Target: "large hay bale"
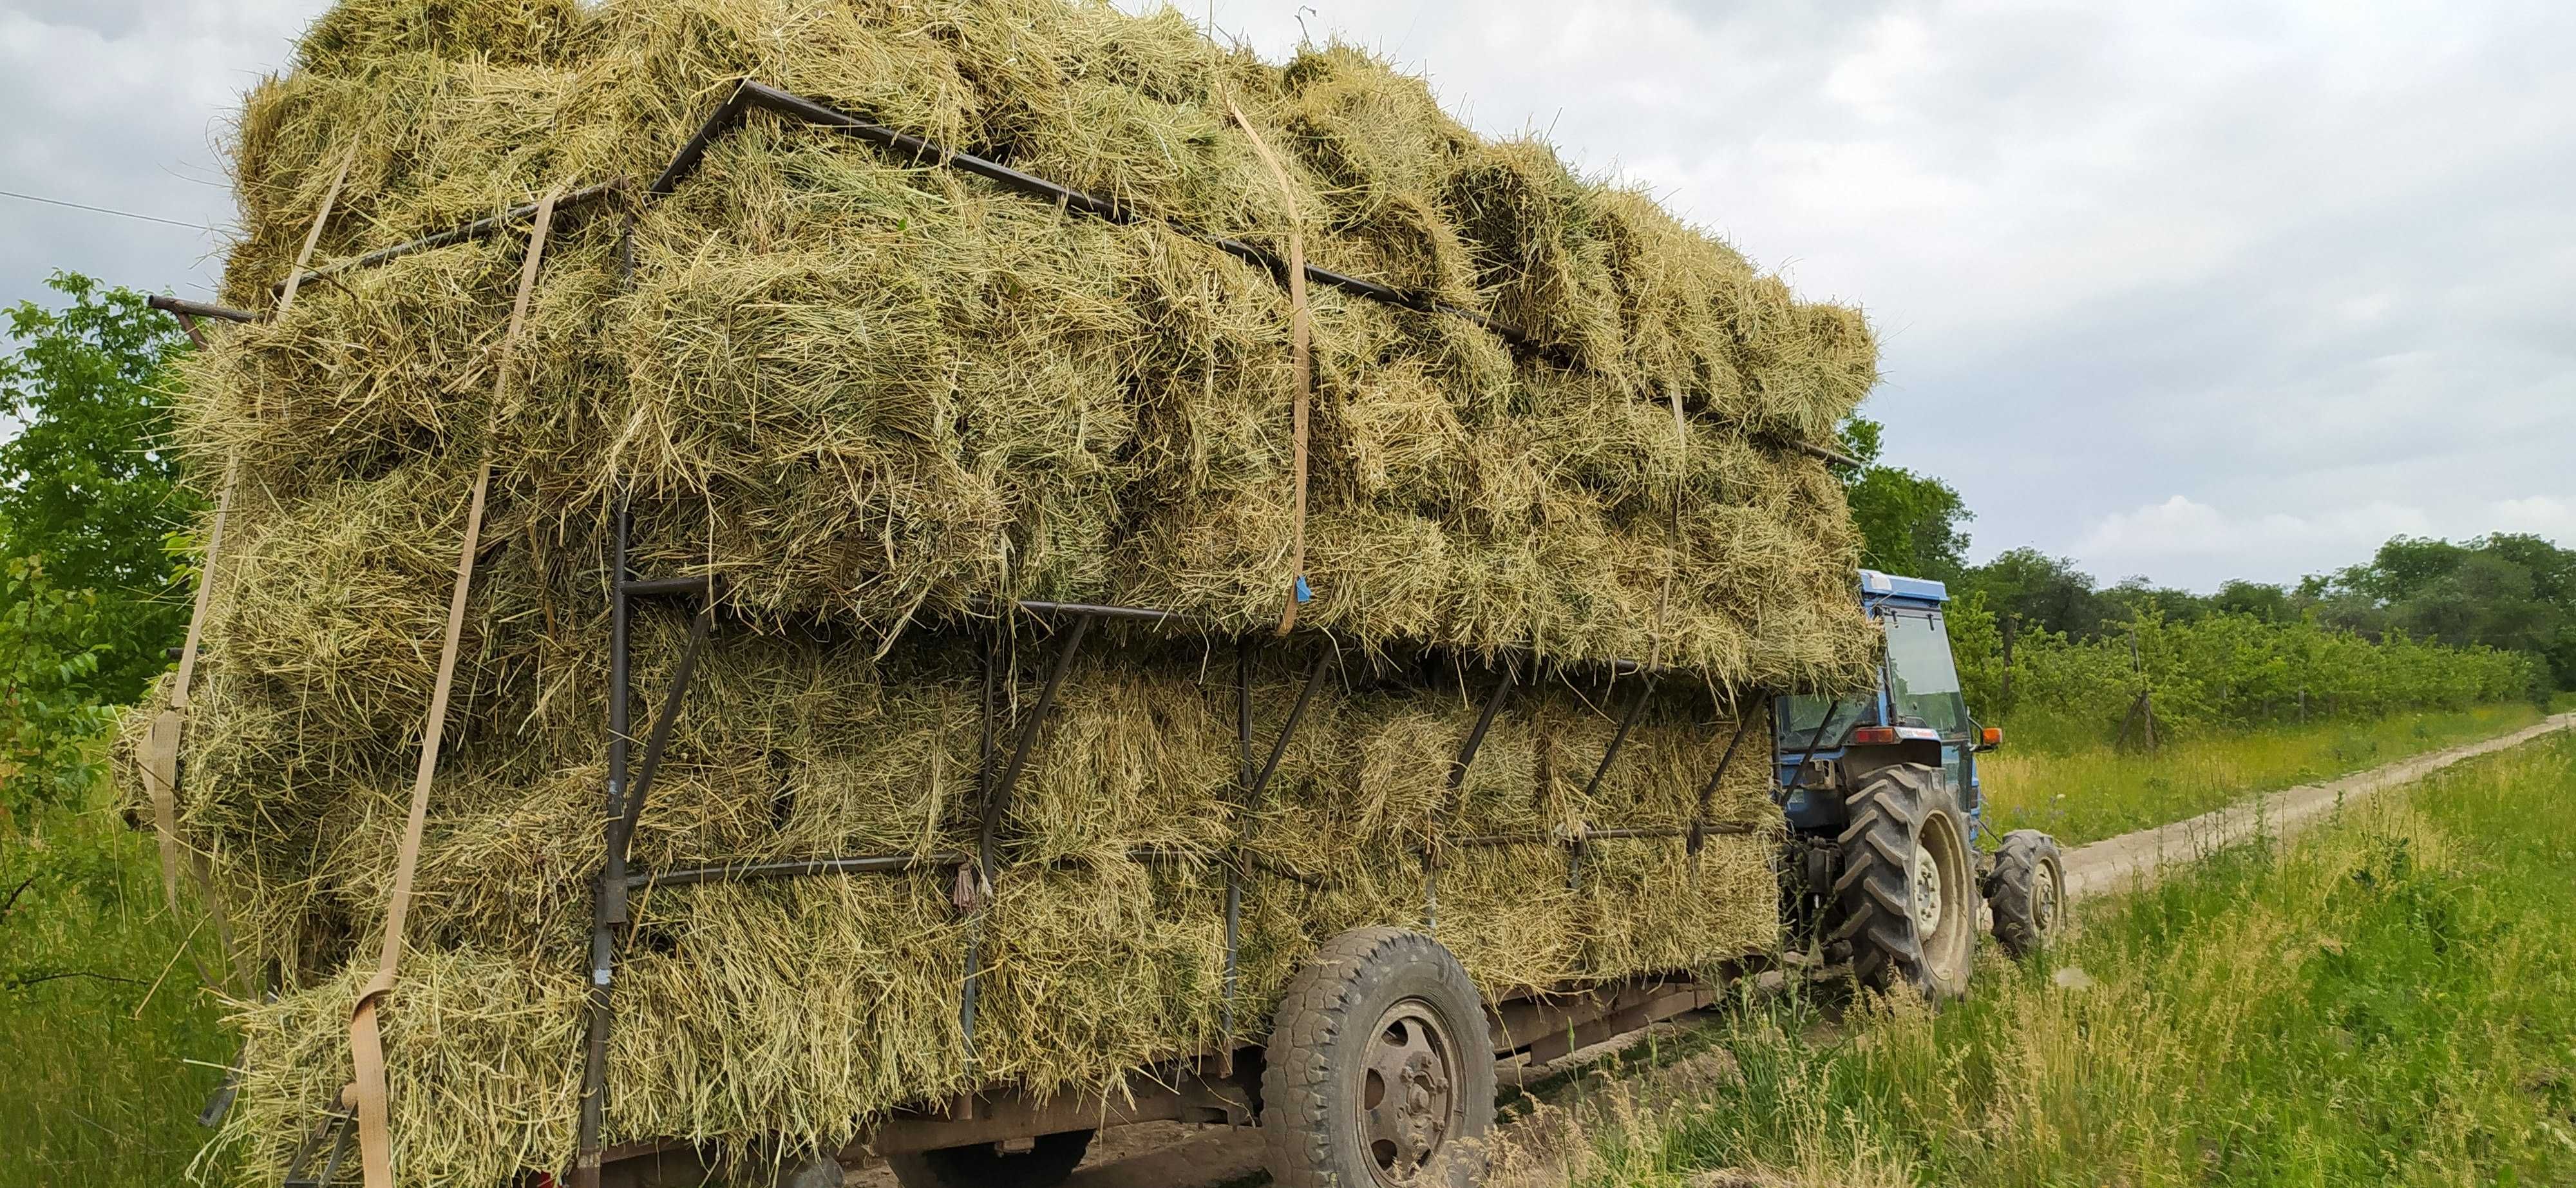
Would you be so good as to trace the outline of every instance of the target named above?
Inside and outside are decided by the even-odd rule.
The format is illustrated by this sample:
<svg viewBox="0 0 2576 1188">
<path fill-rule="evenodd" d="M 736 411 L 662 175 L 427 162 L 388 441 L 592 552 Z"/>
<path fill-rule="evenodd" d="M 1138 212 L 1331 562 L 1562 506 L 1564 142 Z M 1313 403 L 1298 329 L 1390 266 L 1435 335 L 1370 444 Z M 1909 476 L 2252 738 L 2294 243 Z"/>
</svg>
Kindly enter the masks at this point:
<svg viewBox="0 0 2576 1188">
<path fill-rule="evenodd" d="M 947 871 L 646 891 L 620 962 L 611 1137 L 842 1143 L 890 1108 L 996 1082 L 1045 1093 L 1106 1091 L 1141 1062 L 1204 1050 L 1218 1035 L 1225 860 L 1238 835 L 1253 839 L 1238 1012 L 1250 1031 L 1312 947 L 1344 927 L 1420 921 L 1426 846 L 1451 835 L 1687 826 L 1743 696 L 1858 680 L 1875 647 L 1849 588 L 1856 541 L 1833 476 L 1780 442 L 1822 439 L 1874 382 L 1874 345 L 1856 312 L 1809 302 L 1637 194 L 1576 176 L 1538 142 L 1487 143 L 1443 113 L 1424 85 L 1347 46 L 1310 49 L 1282 68 L 1202 39 L 1184 19 L 1061 0 L 345 0 L 249 99 L 236 148 L 246 234 L 229 257 L 227 299 L 265 310 L 343 156 L 357 152 L 320 256 L 344 259 L 581 182 L 649 178 L 746 74 L 1144 208 L 1160 218 L 1114 226 L 766 115 L 716 143 L 687 184 L 637 213 L 628 255 L 615 215 L 567 219 L 550 249 L 507 402 L 489 395 L 521 250 L 511 236 L 443 247 L 307 285 L 288 316 L 245 327 L 191 361 L 182 445 L 242 475 L 209 629 L 181 810 L 279 995 L 241 1009 L 252 1065 L 227 1134 L 246 1176 L 271 1178 L 348 1076 L 344 1026 L 385 908 L 472 474 L 489 459 L 495 480 L 399 990 L 386 1012 L 397 1165 L 405 1179 L 488 1183 L 571 1155 L 584 965 L 606 769 L 606 535 L 615 506 L 635 505 L 641 571 L 718 574 L 730 616 L 692 689 L 634 848 L 642 867 L 861 853 L 946 858 L 975 843 L 982 631 L 1008 598 L 1155 605 L 1198 615 L 1206 636 L 1111 633 L 1074 672 L 1011 811 L 991 910 L 961 917 Z M 1691 856 L 1677 839 L 1599 840 L 1574 887 L 1555 843 L 1450 851 L 1439 864 L 1439 934 L 1492 994 L 1707 965 L 1772 944 L 1774 808 L 1761 744 L 1741 755 L 1711 806 L 1725 833 Z M 1229 634 L 1276 623 L 1291 575 L 1290 300 L 1276 280 L 1188 231 L 1285 247 L 1289 205 L 1242 123 L 1280 155 L 1314 260 L 1513 325 L 1547 349 L 1532 355 L 1472 321 L 1316 290 L 1308 626 L 1347 649 L 1258 811 L 1238 811 Z M 1584 788 L 1635 684 L 1588 678 L 1604 660 L 1653 658 L 1676 669 L 1600 787 Z M 1497 658 L 1538 679 L 1453 792 L 1448 772 Z M 657 611 L 637 623 L 638 703 L 669 680 L 686 624 Z M 1302 659 L 1274 649 L 1256 665 L 1257 737 L 1278 730 Z M 1010 642 L 1013 706 L 1029 695 L 1050 643 L 1025 619 Z M 957 1016 L 970 933 L 990 963 L 971 1048 Z"/>
</svg>

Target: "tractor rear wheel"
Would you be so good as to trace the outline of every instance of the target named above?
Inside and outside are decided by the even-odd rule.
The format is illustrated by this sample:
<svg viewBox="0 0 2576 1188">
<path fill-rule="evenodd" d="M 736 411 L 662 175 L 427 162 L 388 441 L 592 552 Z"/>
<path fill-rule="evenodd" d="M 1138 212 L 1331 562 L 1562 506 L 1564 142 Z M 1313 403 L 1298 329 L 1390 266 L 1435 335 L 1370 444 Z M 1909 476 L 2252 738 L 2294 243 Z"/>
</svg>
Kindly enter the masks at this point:
<svg viewBox="0 0 2576 1188">
<path fill-rule="evenodd" d="M 1846 801 L 1848 823 L 1839 838 L 1843 867 L 1833 889 L 1841 919 L 1830 936 L 1851 943 L 1853 972 L 1864 984 L 1883 989 L 1908 982 L 1936 1002 L 1965 994 L 1974 959 L 1976 884 L 1966 822 L 1937 767 L 1899 763 L 1877 771 Z"/>
<path fill-rule="evenodd" d="M 982 1144 L 893 1155 L 885 1160 L 902 1188 L 1052 1188 L 1067 1179 L 1083 1160 L 1095 1132 L 1087 1129 L 1040 1136 L 1027 1151 L 1004 1152 L 998 1144 Z"/>
<path fill-rule="evenodd" d="M 2063 922 L 2064 873 L 2061 849 L 2051 835 L 2035 830 L 2017 830 L 2006 835 L 1997 852 L 1987 894 L 1993 917 L 1993 933 L 2008 953 L 2017 959 L 2043 948 L 2058 937 Z"/>
<path fill-rule="evenodd" d="M 1288 985 L 1265 1050 L 1261 1125 L 1271 1178 L 1284 1188 L 1467 1188 L 1481 1180 L 1486 1164 L 1484 1142 L 1494 1123 L 1496 1076 L 1487 1018 L 1474 982 L 1445 947 L 1422 933 L 1380 927 L 1347 931 L 1327 942 Z"/>
</svg>

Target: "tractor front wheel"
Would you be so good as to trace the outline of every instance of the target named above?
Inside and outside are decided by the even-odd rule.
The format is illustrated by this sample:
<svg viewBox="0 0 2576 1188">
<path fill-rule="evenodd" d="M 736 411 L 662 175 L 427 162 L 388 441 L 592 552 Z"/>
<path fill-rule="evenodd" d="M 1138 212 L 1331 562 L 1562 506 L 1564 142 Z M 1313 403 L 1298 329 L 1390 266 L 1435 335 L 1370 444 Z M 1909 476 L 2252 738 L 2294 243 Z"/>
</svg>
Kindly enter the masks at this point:
<svg viewBox="0 0 2576 1188">
<path fill-rule="evenodd" d="M 2035 830 L 2017 830 L 2006 835 L 1995 857 L 1994 869 L 1988 884 L 1987 898 L 1992 910 L 1994 935 L 2016 960 L 2042 948 L 2056 940 L 2063 926 L 2064 870 L 2060 845 L 2048 834 Z"/>
</svg>

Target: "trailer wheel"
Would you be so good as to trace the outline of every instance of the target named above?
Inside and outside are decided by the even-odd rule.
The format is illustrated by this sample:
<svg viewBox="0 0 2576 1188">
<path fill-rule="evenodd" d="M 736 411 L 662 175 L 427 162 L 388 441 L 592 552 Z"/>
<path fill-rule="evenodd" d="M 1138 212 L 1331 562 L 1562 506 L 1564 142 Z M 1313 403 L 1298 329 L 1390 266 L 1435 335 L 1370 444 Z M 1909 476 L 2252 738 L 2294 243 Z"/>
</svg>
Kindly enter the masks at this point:
<svg viewBox="0 0 2576 1188">
<path fill-rule="evenodd" d="M 2063 862 L 2059 844 L 2048 834 L 2035 830 L 2017 830 L 2006 835 L 1998 849 L 1987 897 L 1993 913 L 1993 933 L 2009 954 L 2018 959 L 2041 949 L 2056 939 L 2062 929 L 2064 892 Z"/>
<path fill-rule="evenodd" d="M 1964 995 L 1974 962 L 1976 885 L 1965 818 L 1948 793 L 1937 767 L 1900 763 L 1880 770 L 1847 799 L 1848 823 L 1839 840 L 1843 868 L 1833 890 L 1842 919 L 1832 936 L 1852 943 L 1852 969 L 1863 983 L 1883 989 L 1908 981 L 1936 1002 Z"/>
<path fill-rule="evenodd" d="M 1085 1156 L 1096 1131 L 1088 1129 L 1040 1136 L 1028 1151 L 1004 1153 L 997 1144 L 986 1143 L 887 1156 L 886 1162 L 903 1188 L 1052 1188 L 1069 1178 Z"/>
<path fill-rule="evenodd" d="M 1392 927 L 1346 931 L 1325 944 L 1289 983 L 1265 1051 L 1262 1127 L 1269 1172 L 1280 1188 L 1469 1188 L 1485 1171 L 1484 1143 L 1495 1117 L 1495 1076 L 1489 1030 L 1480 994 L 1454 956 L 1429 936 Z"/>
</svg>

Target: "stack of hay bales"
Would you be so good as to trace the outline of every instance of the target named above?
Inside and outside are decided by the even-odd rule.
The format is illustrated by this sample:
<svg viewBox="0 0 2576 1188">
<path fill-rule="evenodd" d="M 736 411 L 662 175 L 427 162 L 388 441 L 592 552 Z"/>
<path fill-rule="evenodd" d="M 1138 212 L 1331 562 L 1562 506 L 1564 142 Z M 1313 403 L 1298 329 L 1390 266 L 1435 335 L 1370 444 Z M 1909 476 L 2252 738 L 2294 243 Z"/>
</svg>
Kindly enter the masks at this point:
<svg viewBox="0 0 2576 1188">
<path fill-rule="evenodd" d="M 397 1168 L 407 1180 L 487 1184 L 571 1157 L 592 885 L 602 853 L 608 517 L 635 505 L 641 572 L 716 575 L 729 613 L 694 685 L 635 846 L 640 865 L 851 854 L 954 854 L 975 836 L 980 636 L 1009 598 L 1160 606 L 1216 626 L 1205 636 L 1113 632 L 1076 667 L 1013 808 L 991 910 L 961 917 L 944 874 L 648 890 L 619 967 L 609 1136 L 843 1143 L 888 1109 L 998 1082 L 1045 1093 L 1102 1091 L 1132 1067 L 1217 1041 L 1225 852 L 1246 831 L 1264 867 L 1248 892 L 1240 1014 L 1259 1021 L 1304 953 L 1342 927 L 1419 921 L 1431 835 L 1687 825 L 1745 691 L 1854 682 L 1874 644 L 1853 603 L 1854 536 L 1834 477 L 1781 442 L 1822 441 L 1874 382 L 1874 345 L 1858 313 L 1808 302 L 1638 194 L 1579 179 L 1537 141 L 1486 142 L 1443 114 L 1422 83 L 1339 46 L 1276 66 L 1208 42 L 1181 17 L 1041 0 L 346 0 L 305 37 L 294 70 L 251 93 L 236 145 L 246 233 L 228 262 L 226 299 L 267 311 L 344 153 L 356 159 L 317 258 L 343 259 L 588 181 L 652 178 L 740 77 L 751 77 L 1158 215 L 1114 226 L 824 132 L 757 115 L 632 224 L 631 267 L 617 213 L 564 218 L 549 250 L 506 403 L 489 395 L 525 240 L 516 231 L 308 284 L 285 317 L 242 327 L 192 363 L 183 441 L 208 467 L 240 469 L 190 734 L 182 818 L 280 993 L 241 1010 L 251 1068 L 227 1133 L 249 1175 L 270 1179 L 349 1074 L 344 1024 L 382 921 L 473 473 L 497 466 L 400 989 L 385 1012 Z M 1461 850 L 1441 871 L 1439 934 L 1493 992 L 1705 965 L 1774 940 L 1765 743 L 1752 743 L 1713 800 L 1712 821 L 1755 827 L 1686 857 L 1678 840 L 1599 841 L 1576 888 L 1552 846 Z M 1315 263 L 1491 317 L 1542 345 L 1521 351 L 1471 321 L 1316 289 L 1308 626 L 1348 651 L 1251 820 L 1237 811 L 1230 633 L 1278 621 L 1293 542 L 1288 296 L 1276 279 L 1174 226 L 1286 249 L 1290 206 L 1232 108 L 1283 158 Z M 1601 786 L 1585 788 L 1634 683 L 1596 680 L 1601 661 L 1655 657 L 1676 668 Z M 1489 682 L 1480 660 L 1508 660 L 1535 680 L 1452 795 L 1448 769 Z M 1311 636 L 1256 663 L 1257 738 L 1277 731 Z M 649 613 L 638 621 L 636 689 L 665 685 L 686 623 Z M 970 931 L 990 961 L 971 1046 L 956 1009 Z M 1050 646 L 1024 619 L 1009 658 L 1022 699 Z"/>
</svg>

